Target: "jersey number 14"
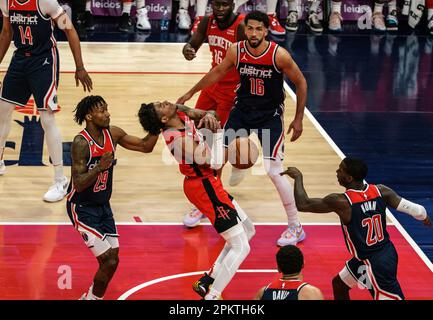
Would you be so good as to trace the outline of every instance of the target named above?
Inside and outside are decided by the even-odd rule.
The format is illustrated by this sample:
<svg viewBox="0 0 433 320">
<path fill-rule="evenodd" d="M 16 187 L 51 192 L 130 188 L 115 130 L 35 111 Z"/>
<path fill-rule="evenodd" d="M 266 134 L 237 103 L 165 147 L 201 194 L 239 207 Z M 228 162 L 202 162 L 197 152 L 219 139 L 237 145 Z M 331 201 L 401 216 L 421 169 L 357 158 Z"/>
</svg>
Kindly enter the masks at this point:
<svg viewBox="0 0 433 320">
<path fill-rule="evenodd" d="M 19 28 L 21 39 L 22 44 L 24 45 L 28 43 L 29 45 L 33 45 L 33 38 L 30 26 L 26 26 L 24 31 L 24 29 L 23 26 L 19 26 Z"/>
</svg>

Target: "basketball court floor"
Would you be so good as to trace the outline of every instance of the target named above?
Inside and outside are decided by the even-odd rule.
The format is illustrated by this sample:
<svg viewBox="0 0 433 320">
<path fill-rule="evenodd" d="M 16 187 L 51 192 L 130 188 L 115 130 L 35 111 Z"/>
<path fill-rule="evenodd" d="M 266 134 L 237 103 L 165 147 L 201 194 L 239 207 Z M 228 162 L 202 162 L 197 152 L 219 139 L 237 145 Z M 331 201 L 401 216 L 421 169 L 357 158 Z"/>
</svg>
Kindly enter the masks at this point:
<svg viewBox="0 0 433 320">
<path fill-rule="evenodd" d="M 198 299 L 191 289 L 191 285 L 200 274 L 209 268 L 223 246 L 223 242 L 207 222 L 194 229 L 186 229 L 181 223 L 183 215 L 191 208 L 181 190 L 183 178 L 160 138 L 152 154 L 133 153 L 117 147 L 112 204 L 120 235 L 120 265 L 106 293 L 105 299 Z M 5 154 L 8 172 L 0 178 L 0 299 L 77 299 L 88 289 L 98 264 L 68 220 L 64 201 L 52 204 L 43 202 L 42 197 L 51 183 L 52 173 L 38 118 L 31 100 L 27 107 L 14 113 L 14 121 Z M 173 102 L 194 84 L 209 68 L 211 57 L 205 45 L 193 62 L 185 61 L 181 53 L 182 43 L 82 43 L 84 62 L 93 79 L 94 89 L 93 94 L 102 95 L 108 104 L 112 124 L 120 127 L 130 134 L 144 136 L 136 114 L 142 102 L 168 100 Z M 224 299 L 252 299 L 259 288 L 269 282 L 277 275 L 275 262 L 276 240 L 286 228 L 286 217 L 277 193 L 258 160 L 242 184 L 235 187 L 228 186 L 229 166 L 224 169 L 223 178 L 226 187 L 256 224 L 257 232 L 251 243 L 251 253 L 224 293 Z M 304 120 L 304 133 L 298 142 L 292 144 L 286 138 L 285 165 L 296 166 L 304 172 L 306 189 L 310 196 L 323 196 L 329 193 L 344 191 L 337 183 L 335 171 L 344 154 L 308 110 Z M 344 243 L 336 214 L 322 214 L 300 213 L 308 238 L 300 245 L 305 255 L 305 280 L 321 288 L 326 299 L 332 299 L 331 279 L 350 257 Z M 431 262 L 394 216 L 389 214 L 389 232 L 400 256 L 398 275 L 407 299 L 433 299 L 433 267 Z M 66 43 L 59 43 L 61 70 L 59 92 L 60 111 L 57 115 L 57 122 L 63 137 L 65 163 L 68 164 L 70 143 L 81 129 L 73 120 L 72 110 L 84 94 L 81 88 L 75 88 L 73 59 Z M 286 85 L 287 92 L 285 121 L 291 121 L 295 107 L 293 91 Z M 355 289 L 352 294 L 353 299 L 371 299 L 367 290 Z M 1 67 L 3 75 L 11 55 L 10 49 Z M 65 166 L 65 174 L 70 177 L 70 167 Z M 194 106 L 197 94 L 187 105 Z"/>
</svg>

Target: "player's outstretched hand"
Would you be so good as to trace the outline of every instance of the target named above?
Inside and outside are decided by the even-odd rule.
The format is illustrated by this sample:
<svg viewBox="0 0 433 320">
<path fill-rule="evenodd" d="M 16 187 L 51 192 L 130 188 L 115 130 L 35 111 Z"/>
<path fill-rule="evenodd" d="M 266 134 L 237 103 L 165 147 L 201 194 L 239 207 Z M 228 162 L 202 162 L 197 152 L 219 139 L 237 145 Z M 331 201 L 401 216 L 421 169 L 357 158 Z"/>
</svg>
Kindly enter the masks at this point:
<svg viewBox="0 0 433 320">
<path fill-rule="evenodd" d="M 184 50 L 182 52 L 186 60 L 190 61 L 196 57 L 196 53 L 195 49 L 190 46 L 185 46 Z"/>
<path fill-rule="evenodd" d="M 431 227 L 432 225 L 430 217 L 427 215 L 427 217 L 423 220 L 423 224 L 426 226 Z"/>
<path fill-rule="evenodd" d="M 286 175 L 287 175 L 294 179 L 301 177 L 302 177 L 302 174 L 300 170 L 295 167 L 288 167 L 287 170 L 284 171 L 280 173 L 281 176 Z"/>
<path fill-rule="evenodd" d="M 292 142 L 297 140 L 301 135 L 303 131 L 303 127 L 302 120 L 300 120 L 294 119 L 290 124 L 287 132 L 288 136 L 293 129 L 293 133 L 292 136 L 290 140 Z"/>
<path fill-rule="evenodd" d="M 78 87 L 80 82 L 83 86 L 84 91 L 88 91 L 89 92 L 93 89 L 92 85 L 92 81 L 90 77 L 85 69 L 79 69 L 78 71 L 77 69 L 75 73 L 76 87 Z"/>
<path fill-rule="evenodd" d="M 186 101 L 190 100 L 193 95 L 189 92 L 188 92 L 185 94 L 176 101 L 176 104 L 185 104 Z"/>
<path fill-rule="evenodd" d="M 100 167 L 102 171 L 107 170 L 111 165 L 114 159 L 114 156 L 112 152 L 107 152 L 102 155 L 99 163 L 99 167 Z"/>
<path fill-rule="evenodd" d="M 210 113 L 206 113 L 206 114 L 199 122 L 198 127 L 199 129 L 204 127 L 205 128 L 211 130 L 212 132 L 216 132 L 217 130 L 221 128 L 219 121 L 211 114 Z"/>
</svg>

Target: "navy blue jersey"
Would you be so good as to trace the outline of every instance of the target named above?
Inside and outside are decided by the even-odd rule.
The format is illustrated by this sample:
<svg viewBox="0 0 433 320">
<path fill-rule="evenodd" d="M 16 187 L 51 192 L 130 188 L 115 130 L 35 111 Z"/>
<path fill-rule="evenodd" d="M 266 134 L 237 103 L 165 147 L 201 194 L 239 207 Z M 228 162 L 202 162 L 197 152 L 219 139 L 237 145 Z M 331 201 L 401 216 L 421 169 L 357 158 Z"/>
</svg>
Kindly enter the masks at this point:
<svg viewBox="0 0 433 320">
<path fill-rule="evenodd" d="M 299 293 L 302 288 L 308 284 L 304 282 L 297 280 L 290 280 L 278 279 L 268 285 L 265 289 L 262 296 L 261 300 L 298 300 L 299 296 Z"/>
<path fill-rule="evenodd" d="M 35 56 L 47 53 L 51 50 L 56 47 L 56 41 L 53 34 L 54 27 L 54 23 L 50 15 L 43 13 L 44 9 L 57 17 L 63 12 L 56 0 L 1 0 L 0 1 L 6 1 L 6 4 L 2 3 L 2 11 L 5 16 L 9 16 L 9 20 L 13 30 L 13 37 L 14 43 L 17 49 L 16 53 L 28 56 Z"/>
<path fill-rule="evenodd" d="M 74 187 L 74 184 L 72 176 L 68 189 L 68 193 L 67 197 L 68 201 L 78 204 L 93 205 L 99 205 L 107 203 L 110 200 L 112 192 L 113 165 L 108 169 L 101 172 L 95 182 L 90 186 L 81 192 L 77 192 Z M 97 164 L 98 164 L 102 155 L 107 152 L 115 152 L 115 147 L 110 133 L 108 129 L 103 129 L 104 143 L 102 146 L 98 145 L 98 144 L 85 129 L 79 133 L 79 134 L 85 138 L 88 143 L 90 154 L 87 164 L 87 169 L 90 170 Z"/>
<path fill-rule="evenodd" d="M 386 204 L 377 186 L 371 184 L 366 186 L 365 190 L 358 190 L 348 189 L 344 194 L 348 201 L 351 207 L 351 219 L 350 223 L 346 225 L 342 225 L 344 235 L 347 247 L 350 253 L 355 257 L 360 260 L 368 259 L 372 255 L 378 252 L 390 243 L 389 236 L 386 229 Z"/>
<path fill-rule="evenodd" d="M 284 106 L 285 93 L 283 85 L 283 72 L 276 67 L 276 54 L 279 47 L 276 43 L 270 41 L 266 50 L 260 56 L 255 56 L 250 53 L 246 45 L 246 41 L 240 41 L 237 46 L 237 62 L 236 67 L 240 76 L 240 84 L 236 92 L 235 107 L 247 112 L 256 111 L 266 111 L 272 113 L 278 112 L 281 116 Z"/>
</svg>

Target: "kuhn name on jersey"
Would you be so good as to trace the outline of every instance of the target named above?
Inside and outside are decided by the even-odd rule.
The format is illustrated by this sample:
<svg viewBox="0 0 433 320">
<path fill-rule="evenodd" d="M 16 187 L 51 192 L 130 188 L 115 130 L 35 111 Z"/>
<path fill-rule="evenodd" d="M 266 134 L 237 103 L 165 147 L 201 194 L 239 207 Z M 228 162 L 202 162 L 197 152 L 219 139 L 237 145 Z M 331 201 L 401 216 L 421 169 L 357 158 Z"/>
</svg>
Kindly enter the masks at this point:
<svg viewBox="0 0 433 320">
<path fill-rule="evenodd" d="M 25 16 L 19 13 L 15 13 L 15 11 L 10 17 L 10 21 L 11 23 L 29 25 L 37 25 L 38 23 L 38 16 L 36 15 L 27 15 Z"/>
<path fill-rule="evenodd" d="M 272 76 L 272 71 L 274 70 L 266 69 L 258 69 L 253 66 L 242 66 L 239 71 L 241 76 L 252 76 L 258 78 L 271 78 Z"/>
</svg>

